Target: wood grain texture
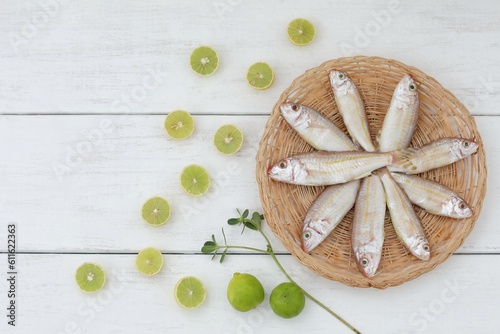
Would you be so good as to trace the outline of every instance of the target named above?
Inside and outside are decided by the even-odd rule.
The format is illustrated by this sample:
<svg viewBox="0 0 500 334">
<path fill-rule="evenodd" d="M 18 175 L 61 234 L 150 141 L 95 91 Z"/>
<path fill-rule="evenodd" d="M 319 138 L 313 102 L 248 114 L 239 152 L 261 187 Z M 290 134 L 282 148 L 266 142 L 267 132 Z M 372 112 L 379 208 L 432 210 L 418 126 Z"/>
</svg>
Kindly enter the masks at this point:
<svg viewBox="0 0 500 334">
<path fill-rule="evenodd" d="M 302 314 L 296 318 L 285 320 L 274 315 L 268 304 L 269 295 L 274 287 L 285 280 L 270 258 L 263 256 L 228 256 L 222 265 L 206 256 L 164 255 L 165 266 L 161 273 L 152 277 L 141 276 L 134 267 L 134 255 L 19 255 L 19 322 L 15 332 L 28 333 L 63 333 L 67 326 L 77 327 L 83 333 L 199 333 L 207 331 L 207 327 L 221 333 L 299 333 L 303 332 L 348 334 L 352 333 L 323 310 L 308 300 Z M 500 290 L 495 288 L 500 257 L 489 255 L 476 256 L 464 255 L 452 257 L 432 272 L 402 286 L 384 290 L 353 289 L 305 271 L 291 256 L 280 256 L 280 260 L 294 278 L 307 290 L 355 325 L 364 333 L 495 333 L 497 326 L 491 319 L 495 317 L 500 306 Z M 258 308 L 247 313 L 240 313 L 232 309 L 226 299 L 226 288 L 233 272 L 251 272 L 261 281 L 266 292 L 266 299 Z M 194 275 L 203 280 L 208 292 L 205 304 L 195 310 L 185 310 L 177 306 L 172 294 L 176 281 L 187 275 Z M 87 294 L 80 291 L 74 281 L 74 271 L 84 261 L 100 263 L 107 272 L 108 280 L 103 290 L 96 294 Z M 7 284 L 2 279 L 0 287 L 4 292 Z M 1 322 L 2 333 L 7 324 Z M 0 255 L 3 264 L 7 256 Z M 483 306 L 487 299 L 488 307 Z"/>
<path fill-rule="evenodd" d="M 373 55 L 396 59 L 420 69 L 432 76 L 458 96 L 474 114 L 499 114 L 496 107 L 500 101 L 500 66 L 498 62 L 500 21 L 498 17 L 498 3 L 494 0 L 482 1 L 478 4 L 465 1 L 436 1 L 405 2 L 396 0 L 386 3 L 359 1 L 302 3 L 294 1 L 269 2 L 262 0 L 256 1 L 200 0 L 187 2 L 156 0 L 141 2 L 131 0 L 119 1 L 20 0 L 5 2 L 0 6 L 0 107 L 2 113 L 162 113 L 178 108 L 184 108 L 196 113 L 269 113 L 277 97 L 297 75 L 329 59 L 356 54 Z M 197 45 L 211 45 L 219 52 L 221 60 L 219 71 L 211 77 L 201 78 L 189 69 L 188 60 L 191 52 Z M 317 28 L 317 39 L 307 47 L 294 47 L 286 37 L 287 23 L 298 16 L 309 18 Z M 267 61 L 276 71 L 276 83 L 265 93 L 248 88 L 245 78 L 248 67 L 256 61 Z M 151 77 L 150 71 L 156 71 L 156 80 Z"/>
<path fill-rule="evenodd" d="M 498 144 L 500 89 L 499 39 L 500 35 L 499 4 L 495 1 L 433 1 L 380 3 L 375 1 L 328 2 L 211 0 L 179 1 L 17 0 L 0 3 L 0 263 L 6 263 L 6 224 L 16 221 L 18 229 L 18 310 L 18 328 L 7 327 L 5 319 L 0 324 L 0 333 L 188 333 L 208 331 L 226 333 L 332 333 L 351 333 L 343 326 L 309 301 L 301 317 L 285 321 L 274 316 L 266 301 L 258 310 L 240 315 L 231 309 L 225 298 L 225 287 L 234 271 L 249 272 L 260 277 L 268 296 L 272 288 L 285 279 L 268 257 L 249 255 L 229 256 L 223 266 L 198 253 L 201 245 L 214 233 L 220 238 L 220 230 L 237 207 L 261 210 L 255 176 L 255 154 L 265 121 L 280 93 L 302 72 L 332 58 L 360 54 L 393 58 L 423 70 L 453 92 L 475 116 L 484 142 L 490 172 L 485 205 L 475 228 L 459 252 L 471 255 L 455 255 L 431 272 L 401 286 L 382 291 L 350 288 L 312 274 L 286 254 L 279 258 L 298 282 L 366 333 L 492 333 L 500 295 L 495 283 L 498 273 L 500 228 L 497 223 L 496 204 L 500 190 L 500 179 L 495 167 L 500 164 Z M 178 308 L 171 293 L 177 280 L 186 275 L 197 275 L 206 283 L 209 294 L 205 305 L 192 313 Z M 213 176 L 212 192 L 196 200 L 183 193 L 178 184 L 179 171 L 189 163 L 202 163 Z M 101 263 L 108 274 L 108 283 L 101 293 L 86 296 L 74 284 L 74 271 L 84 260 Z M 162 127 L 166 113 L 181 108 L 195 114 L 197 130 L 190 140 L 175 142 L 167 138 Z M 230 158 L 217 154 L 210 141 L 218 126 L 230 122 L 241 127 L 246 137 L 242 151 Z M 160 228 L 151 228 L 141 221 L 140 208 L 144 201 L 155 194 L 166 197 L 174 209 L 170 223 Z M 212 77 L 201 77 L 190 71 L 188 61 L 191 50 L 200 45 L 210 45 L 218 51 L 221 61 L 219 69 Z M 138 274 L 133 265 L 134 253 L 150 245 L 165 251 L 165 269 L 159 276 L 148 278 Z M 294 47 L 286 38 L 286 24 L 298 16 L 310 19 L 317 28 L 316 40 L 307 47 Z M 276 70 L 275 84 L 266 91 L 252 90 L 244 80 L 248 67 L 256 61 L 266 61 Z M 229 241 L 263 247 L 258 235 L 226 227 Z M 0 291 L 7 291 L 4 266 L 0 268 Z M 271 237 L 277 251 L 285 251 L 277 239 Z M 0 307 L 5 308 L 6 296 L 1 296 Z"/>
<path fill-rule="evenodd" d="M 174 141 L 167 136 L 163 128 L 164 116 L 4 116 L 0 126 L 0 156 L 4 157 L 0 169 L 0 203 L 0 221 L 13 221 L 19 223 L 22 236 L 19 249 L 25 251 L 73 251 L 96 252 L 136 251 L 151 244 L 167 252 L 198 252 L 201 246 L 213 233 L 219 234 L 224 225 L 232 240 L 240 240 L 239 229 L 227 226 L 226 219 L 235 215 L 235 208 L 261 210 L 255 178 L 255 157 L 258 144 L 267 116 L 195 116 L 195 134 L 185 141 Z M 500 226 L 495 223 L 495 204 L 500 183 L 496 172 L 489 175 L 489 186 L 483 211 L 471 235 L 459 252 L 499 252 Z M 212 178 L 212 188 L 206 196 L 194 198 L 184 193 L 179 184 L 179 174 L 183 167 L 192 163 L 199 163 L 207 168 Z M 212 143 L 212 136 L 220 125 L 229 123 L 239 125 L 246 136 L 242 150 L 233 156 L 225 156 L 217 152 Z M 149 198 L 158 195 L 169 200 L 173 209 L 171 220 L 164 226 L 156 228 L 146 225 L 140 216 L 141 205 Z M 500 163 L 500 151 L 495 143 L 496 134 L 500 121 L 497 117 L 475 117 L 485 145 L 488 164 L 493 167 Z M 244 238 L 257 245 L 262 243 L 259 235 L 250 234 Z M 102 139 L 91 141 L 86 137 L 90 132 L 92 138 L 100 138 L 98 132 L 102 133 Z M 274 239 L 277 250 L 285 251 L 280 242 Z"/>
</svg>

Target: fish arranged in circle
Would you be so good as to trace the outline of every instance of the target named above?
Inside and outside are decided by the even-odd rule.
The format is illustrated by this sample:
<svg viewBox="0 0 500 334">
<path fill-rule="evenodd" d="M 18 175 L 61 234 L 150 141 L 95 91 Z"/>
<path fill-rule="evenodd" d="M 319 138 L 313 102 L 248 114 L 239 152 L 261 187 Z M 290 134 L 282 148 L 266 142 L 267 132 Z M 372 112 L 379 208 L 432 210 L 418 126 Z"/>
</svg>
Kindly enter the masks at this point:
<svg viewBox="0 0 500 334">
<path fill-rule="evenodd" d="M 432 214 L 459 219 L 471 217 L 473 213 L 471 207 L 454 191 L 437 182 L 414 175 L 454 163 L 477 152 L 479 144 L 467 138 L 442 138 L 419 147 L 409 147 L 417 125 L 419 105 L 418 85 L 409 74 L 404 75 L 395 89 L 381 128 L 374 143 L 371 138 L 370 130 L 364 104 L 355 84 L 345 72 L 333 70 L 328 74 L 338 111 L 347 129 L 349 136 L 321 113 L 310 107 L 290 102 L 280 104 L 281 115 L 300 137 L 317 150 L 288 157 L 268 167 L 268 175 L 273 180 L 302 186 L 327 186 L 312 204 L 304 219 L 301 240 L 303 250 L 309 253 L 325 240 L 354 206 L 354 213 L 351 229 L 351 246 L 358 268 L 364 276 L 370 278 L 375 275 L 381 259 L 384 236 L 384 226 L 386 207 L 397 236 L 408 252 L 424 262 L 431 258 L 431 248 L 420 220 L 412 205 L 417 205 Z"/>
</svg>

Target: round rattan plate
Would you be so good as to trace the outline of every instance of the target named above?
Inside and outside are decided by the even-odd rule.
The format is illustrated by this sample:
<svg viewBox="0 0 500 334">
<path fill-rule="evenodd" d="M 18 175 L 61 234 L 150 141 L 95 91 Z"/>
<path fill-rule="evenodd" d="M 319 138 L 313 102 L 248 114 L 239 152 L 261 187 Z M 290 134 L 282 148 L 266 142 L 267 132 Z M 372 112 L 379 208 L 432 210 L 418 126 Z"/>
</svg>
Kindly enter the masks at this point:
<svg viewBox="0 0 500 334">
<path fill-rule="evenodd" d="M 487 172 L 483 145 L 474 120 L 464 105 L 434 79 L 417 69 L 394 60 L 377 57 L 356 56 L 331 60 L 309 70 L 293 81 L 289 88 L 284 91 L 275 105 L 264 132 L 256 159 L 257 180 L 264 213 L 268 226 L 297 260 L 315 273 L 350 286 L 384 288 L 399 285 L 430 271 L 452 254 L 463 242 L 473 228 L 481 209 L 486 189 Z M 351 210 L 325 241 L 308 255 L 300 247 L 302 222 L 308 209 L 324 187 L 297 186 L 278 182 L 269 179 L 266 172 L 269 166 L 288 156 L 314 150 L 299 137 L 280 115 L 279 105 L 286 101 L 303 104 L 323 113 L 345 132 L 345 127 L 336 107 L 327 74 L 333 69 L 346 72 L 355 83 L 364 101 L 370 124 L 373 140 L 381 126 L 395 87 L 404 74 L 409 73 L 419 84 L 420 107 L 418 125 L 410 146 L 418 147 L 437 139 L 447 137 L 460 137 L 472 139 L 478 142 L 480 147 L 477 153 L 454 164 L 424 173 L 419 176 L 437 181 L 454 190 L 471 205 L 474 213 L 472 217 L 460 220 L 432 215 L 417 207 L 414 208 L 421 219 L 431 247 L 431 259 L 426 262 L 418 260 L 406 250 L 397 237 L 387 214 L 385 224 L 385 238 L 382 257 L 377 274 L 371 279 L 364 277 L 357 268 L 351 248 L 350 223 L 354 214 Z"/>
</svg>

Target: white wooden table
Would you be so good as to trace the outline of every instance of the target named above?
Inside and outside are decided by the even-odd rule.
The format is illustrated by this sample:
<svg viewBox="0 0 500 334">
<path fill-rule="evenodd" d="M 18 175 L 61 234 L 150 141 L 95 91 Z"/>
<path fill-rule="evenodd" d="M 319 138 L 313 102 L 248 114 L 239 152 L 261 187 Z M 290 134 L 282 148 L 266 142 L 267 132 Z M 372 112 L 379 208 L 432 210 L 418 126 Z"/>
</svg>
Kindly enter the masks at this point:
<svg viewBox="0 0 500 334">
<path fill-rule="evenodd" d="M 489 169 L 488 190 L 482 212 L 471 235 L 457 252 L 433 271 L 403 285 L 385 290 L 356 289 L 316 276 L 293 259 L 275 237 L 271 238 L 281 261 L 299 283 L 365 333 L 498 333 L 500 254 L 500 229 L 497 212 L 500 186 L 498 137 L 500 93 L 500 4 L 496 1 L 424 1 L 402 2 L 353 1 L 337 2 L 216 0 L 208 1 L 138 1 L 4 0 L 0 2 L 0 280 L 0 333 L 305 333 L 351 333 L 348 329 L 310 301 L 301 316 L 287 321 L 272 314 L 267 300 L 253 312 L 237 313 L 226 301 L 226 286 L 234 271 L 254 273 L 262 282 L 267 292 L 285 279 L 269 257 L 257 255 L 230 255 L 222 265 L 199 252 L 201 245 L 224 226 L 230 242 L 264 246 L 258 234 L 239 235 L 239 229 L 226 227 L 236 208 L 261 210 L 253 162 L 264 124 L 279 94 L 300 74 L 328 59 L 357 54 L 394 58 L 423 70 L 453 92 L 475 117 L 485 145 Z M 177 307 L 172 294 L 175 283 L 185 275 L 196 275 L 204 281 L 208 290 L 206 304 L 190 312 Z M 210 193 L 196 200 L 184 193 L 177 182 L 181 168 L 195 162 L 207 167 L 214 182 Z M 100 263 L 109 275 L 105 290 L 93 295 L 81 293 L 74 281 L 74 271 L 84 260 Z M 226 122 L 240 126 L 247 137 L 242 150 L 232 158 L 220 155 L 210 144 L 214 131 Z M 168 139 L 162 127 L 166 113 L 181 108 L 193 113 L 197 128 L 191 139 L 178 142 Z M 16 223 L 16 327 L 8 326 L 7 224 Z M 173 207 L 172 219 L 164 227 L 151 228 L 140 220 L 141 203 L 155 194 L 167 198 Z M 217 74 L 203 78 L 190 71 L 188 61 L 192 49 L 200 45 L 210 45 L 219 52 L 221 62 Z M 317 39 L 307 47 L 294 47 L 286 38 L 287 22 L 297 17 L 307 17 L 317 26 Z M 155 277 L 142 277 L 133 266 L 136 253 L 149 245 L 164 252 L 165 269 Z M 267 61 L 277 71 L 274 85 L 266 91 L 255 91 L 246 84 L 245 76 L 247 67 L 256 61 Z"/>
</svg>

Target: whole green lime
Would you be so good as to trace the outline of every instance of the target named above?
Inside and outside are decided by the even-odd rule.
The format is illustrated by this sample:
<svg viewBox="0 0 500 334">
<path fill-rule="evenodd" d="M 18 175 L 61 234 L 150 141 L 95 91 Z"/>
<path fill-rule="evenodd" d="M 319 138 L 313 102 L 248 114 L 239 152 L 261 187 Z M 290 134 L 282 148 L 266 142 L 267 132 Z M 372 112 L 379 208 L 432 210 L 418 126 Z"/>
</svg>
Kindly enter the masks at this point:
<svg viewBox="0 0 500 334">
<path fill-rule="evenodd" d="M 227 296 L 230 304 L 237 310 L 241 312 L 245 312 L 255 308 L 264 300 L 264 289 L 261 283 L 255 276 L 245 273 L 235 273 L 229 283 L 227 290 Z"/>
<path fill-rule="evenodd" d="M 296 284 L 288 282 L 280 284 L 274 288 L 270 296 L 270 305 L 273 311 L 279 316 L 287 319 L 295 317 L 301 313 L 305 305 L 305 296 L 302 290 Z"/>
</svg>

